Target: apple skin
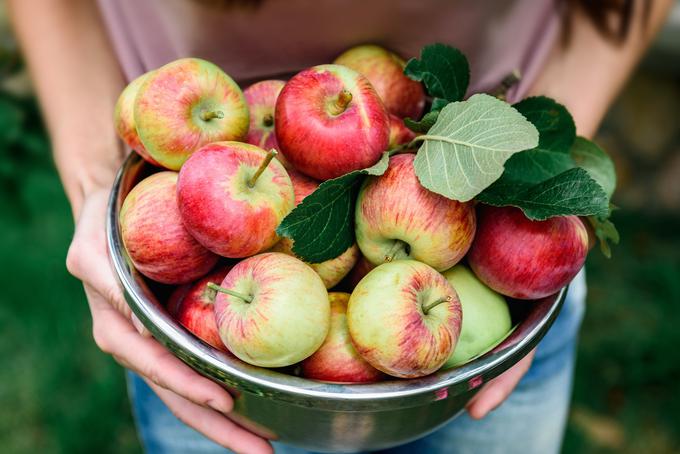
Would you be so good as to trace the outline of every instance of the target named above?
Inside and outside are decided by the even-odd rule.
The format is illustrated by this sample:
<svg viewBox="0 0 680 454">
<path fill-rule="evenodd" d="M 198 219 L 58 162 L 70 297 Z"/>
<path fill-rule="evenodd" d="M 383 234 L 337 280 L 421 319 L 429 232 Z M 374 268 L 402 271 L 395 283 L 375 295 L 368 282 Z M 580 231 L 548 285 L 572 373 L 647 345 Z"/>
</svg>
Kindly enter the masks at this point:
<svg viewBox="0 0 680 454">
<path fill-rule="evenodd" d="M 368 79 L 380 96 L 389 112 L 401 118 L 409 117 L 418 120 L 422 114 L 425 104 L 425 94 L 422 84 L 407 77 L 404 73 L 405 61 L 396 54 L 376 45 L 359 45 L 348 50 L 335 59 L 334 63 L 349 67 L 362 74 Z"/>
<path fill-rule="evenodd" d="M 474 207 L 471 202 L 463 203 L 455 201 L 429 191 L 419 183 L 413 167 L 414 154 L 399 154 L 391 157 L 387 171 L 381 176 L 369 176 L 362 185 L 356 204 L 355 231 L 358 245 L 362 253 L 372 264 L 377 265 L 391 259 L 414 259 L 425 263 L 440 271 L 446 270 L 455 264 L 466 254 L 474 238 L 476 221 Z"/>
<path fill-rule="evenodd" d="M 275 230 L 284 217 L 292 210 L 294 201 L 293 187 L 287 172 L 277 160 L 272 160 L 251 189 L 246 182 L 255 173 L 267 154 L 264 150 L 249 144 L 234 142 L 217 142 L 205 146 L 193 154 L 180 170 L 177 188 L 178 200 L 181 215 L 187 229 L 202 245 L 219 255 L 231 258 L 248 257 L 270 248 L 278 239 Z"/>
<path fill-rule="evenodd" d="M 134 119 L 134 102 L 140 86 L 142 85 L 149 73 L 146 73 L 131 81 L 121 93 L 116 103 L 114 111 L 114 125 L 118 135 L 129 147 L 137 152 L 143 159 L 156 166 L 161 165 L 151 157 L 145 149 L 138 136 Z"/>
<path fill-rule="evenodd" d="M 264 253 L 245 259 L 234 266 L 221 283 L 221 287 L 250 296 L 254 299 L 249 303 L 240 298 L 218 292 L 215 302 L 216 319 L 221 339 L 230 352 L 247 363 L 263 367 L 282 367 L 294 364 L 312 355 L 322 344 L 328 333 L 330 325 L 330 305 L 326 289 L 318 275 L 308 266 L 298 259 L 279 253 Z"/>
<path fill-rule="evenodd" d="M 427 375 L 439 369 L 450 356 L 456 345 L 461 330 L 462 310 L 456 291 L 441 274 L 426 264 L 413 260 L 397 260 L 376 267 L 361 280 L 351 295 L 347 312 L 349 331 L 355 347 L 364 359 L 374 367 L 392 376 L 404 378 L 413 378 Z M 426 314 L 422 307 L 444 298 L 448 300 L 433 307 Z"/>
<path fill-rule="evenodd" d="M 121 236 L 126 250 L 136 269 L 141 273 L 152 280 L 166 284 L 181 284 L 193 281 L 209 272 L 217 262 L 218 256 L 212 253 L 197 242 L 184 227 L 178 208 L 176 194 L 177 172 L 163 171 L 150 176 L 138 183 L 125 198 L 120 213 Z"/>
<path fill-rule="evenodd" d="M 194 335 L 206 343 L 219 350 L 226 352 L 228 351 L 220 338 L 215 318 L 214 305 L 216 291 L 206 287 L 211 282 L 218 284 L 223 281 L 231 266 L 223 266 L 192 284 L 186 284 L 177 288 L 170 296 L 167 306 L 169 314 Z"/>
<path fill-rule="evenodd" d="M 348 330 L 346 314 L 350 294 L 332 291 L 329 296 L 331 314 L 329 332 L 324 342 L 317 351 L 301 363 L 302 375 L 307 378 L 323 381 L 341 383 L 366 383 L 379 381 L 383 376 L 382 372 L 374 368 L 359 355 L 353 345 Z"/>
<path fill-rule="evenodd" d="M 275 114 L 275 127 L 277 140 L 285 157 L 295 168 L 309 176 L 321 180 L 335 178 L 352 171 L 369 167 L 376 163 L 387 148 L 389 140 L 389 117 L 381 100 L 367 79 L 351 69 L 337 65 L 320 65 L 302 71 L 287 82 L 277 100 Z"/>
<path fill-rule="evenodd" d="M 463 364 L 491 347 L 508 334 L 512 326 L 510 312 L 507 303 L 503 297 L 485 285 L 464 265 L 459 264 L 443 273 L 444 276 L 456 291 L 462 306 L 463 318 L 460 335 L 455 349 L 442 368 L 448 368 Z"/>
<path fill-rule="evenodd" d="M 554 217 L 543 221 L 533 221 L 526 218 L 520 209 L 512 207 L 502 207 L 480 206 L 478 213 L 478 227 L 476 236 L 468 256 L 468 261 L 475 275 L 489 287 L 502 294 L 516 299 L 537 299 L 552 295 L 571 281 L 584 264 L 588 249 L 588 236 L 587 231 L 581 220 L 575 216 Z"/>
<path fill-rule="evenodd" d="M 243 91 L 249 108 L 250 118 L 250 124 L 245 142 L 255 145 L 265 150 L 269 150 L 273 149 L 280 150 L 276 137 L 274 127 L 274 118 L 276 101 L 279 94 L 285 84 L 285 81 L 279 80 L 264 80 L 251 85 Z M 281 152 L 276 157 L 288 170 L 293 166 L 288 163 Z"/>
<path fill-rule="evenodd" d="M 330 289 L 339 283 L 350 271 L 354 266 L 360 255 L 358 247 L 355 243 L 339 256 L 319 263 L 307 263 L 321 278 L 326 288 Z M 289 170 L 289 175 L 292 182 L 295 195 L 295 205 L 297 206 L 308 195 L 315 191 L 318 186 L 318 182 L 294 170 Z M 273 252 L 279 252 L 294 256 L 293 248 L 293 241 L 289 238 L 284 237 L 270 249 Z"/>
<path fill-rule="evenodd" d="M 139 137 L 149 155 L 163 166 L 172 170 L 178 170 L 191 154 L 206 144 L 219 141 L 241 140 L 247 135 L 249 121 L 248 107 L 244 96 L 237 84 L 217 66 L 209 62 L 195 58 L 183 58 L 167 64 L 149 74 L 139 88 L 134 104 L 134 117 Z M 219 116 L 212 118 L 202 118 L 209 111 Z"/>
<path fill-rule="evenodd" d="M 390 114 L 390 135 L 388 149 L 393 149 L 398 146 L 410 143 L 416 136 L 416 133 L 412 131 L 405 125 L 403 120 L 393 114 Z"/>
</svg>

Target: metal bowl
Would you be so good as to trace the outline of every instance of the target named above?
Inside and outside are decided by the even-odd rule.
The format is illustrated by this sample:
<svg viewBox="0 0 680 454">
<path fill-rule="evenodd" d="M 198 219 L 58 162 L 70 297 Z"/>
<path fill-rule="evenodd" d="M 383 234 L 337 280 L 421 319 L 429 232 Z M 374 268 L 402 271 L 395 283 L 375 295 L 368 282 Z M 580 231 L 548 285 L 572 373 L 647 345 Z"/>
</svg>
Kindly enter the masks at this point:
<svg viewBox="0 0 680 454">
<path fill-rule="evenodd" d="M 311 450 L 329 452 L 346 452 L 383 449 L 402 444 L 421 437 L 435 430 L 459 414 L 482 385 L 514 365 L 537 345 L 558 315 L 566 293 L 566 288 L 554 295 L 531 303 L 512 335 L 490 352 L 458 368 L 438 372 L 424 378 L 405 380 L 392 380 L 371 384 L 346 385 L 325 383 L 301 378 L 278 371 L 251 366 L 204 344 L 171 318 L 131 263 L 123 247 L 119 226 L 119 211 L 125 196 L 139 179 L 150 172 L 150 167 L 133 152 L 122 166 L 113 185 L 107 215 L 107 240 L 112 264 L 132 310 L 155 338 L 182 360 L 201 374 L 226 387 L 234 397 L 234 411 L 228 416 L 239 424 L 260 435 Z"/>
</svg>

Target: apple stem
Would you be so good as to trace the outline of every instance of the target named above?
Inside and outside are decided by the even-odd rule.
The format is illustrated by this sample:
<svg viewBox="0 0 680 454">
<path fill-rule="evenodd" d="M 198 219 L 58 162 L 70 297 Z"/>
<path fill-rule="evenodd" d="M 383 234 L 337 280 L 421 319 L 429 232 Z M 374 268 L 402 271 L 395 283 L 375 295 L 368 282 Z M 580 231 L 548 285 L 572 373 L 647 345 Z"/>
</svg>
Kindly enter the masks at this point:
<svg viewBox="0 0 680 454">
<path fill-rule="evenodd" d="M 348 106 L 352 100 L 353 96 L 351 92 L 345 89 L 339 93 L 337 98 L 334 103 L 330 107 L 331 113 L 334 115 L 338 115 L 345 111 Z"/>
<path fill-rule="evenodd" d="M 441 304 L 446 302 L 450 302 L 453 298 L 450 296 L 446 296 L 440 298 L 429 304 L 422 307 L 423 313 L 426 314 L 433 308 Z"/>
<path fill-rule="evenodd" d="M 405 244 L 403 241 L 399 240 L 395 240 L 395 242 L 389 252 L 385 255 L 384 260 L 387 264 L 388 263 L 394 260 L 399 252 L 405 250 Z"/>
<path fill-rule="evenodd" d="M 253 188 L 257 180 L 261 175 L 272 160 L 278 153 L 275 149 L 271 149 L 267 154 L 260 165 L 257 170 L 253 175 L 247 182 L 248 187 Z"/>
<path fill-rule="evenodd" d="M 274 122 L 274 119 L 272 114 L 270 112 L 263 117 L 263 124 L 265 127 L 269 127 L 273 126 Z"/>
<path fill-rule="evenodd" d="M 251 303 L 253 300 L 252 296 L 247 295 L 228 289 L 222 287 L 214 283 L 210 282 L 207 285 L 207 287 L 218 292 L 224 293 L 235 297 L 243 300 L 248 303 Z"/>
<path fill-rule="evenodd" d="M 200 116 L 201 119 L 205 121 L 209 121 L 216 118 L 220 119 L 224 118 L 224 113 L 221 111 L 203 111 Z"/>
</svg>

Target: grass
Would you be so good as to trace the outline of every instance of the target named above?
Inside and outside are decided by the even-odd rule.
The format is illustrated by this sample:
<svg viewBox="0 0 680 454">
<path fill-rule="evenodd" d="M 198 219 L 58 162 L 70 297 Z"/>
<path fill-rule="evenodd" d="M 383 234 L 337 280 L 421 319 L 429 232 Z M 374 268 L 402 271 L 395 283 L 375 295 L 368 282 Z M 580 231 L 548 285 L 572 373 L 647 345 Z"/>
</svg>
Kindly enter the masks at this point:
<svg viewBox="0 0 680 454">
<path fill-rule="evenodd" d="M 123 370 L 109 357 L 99 352 L 92 341 L 89 313 L 80 284 L 65 271 L 64 261 L 73 227 L 70 212 L 49 156 L 49 148 L 33 102 L 0 95 L 0 122 L 5 130 L 0 137 L 0 213 L 0 289 L 0 355 L 4 360 L 0 375 L 0 445 L 6 453 L 138 453 L 139 449 L 126 396 Z M 623 212 L 615 218 L 622 234 L 622 244 L 615 248 L 612 261 L 592 253 L 588 263 L 590 291 L 588 309 L 579 350 L 573 412 L 565 444 L 566 453 L 654 452 L 679 452 L 680 436 L 674 429 L 680 426 L 680 364 L 676 359 L 680 341 L 680 240 L 680 218 L 668 216 L 651 218 L 640 213 Z"/>
</svg>

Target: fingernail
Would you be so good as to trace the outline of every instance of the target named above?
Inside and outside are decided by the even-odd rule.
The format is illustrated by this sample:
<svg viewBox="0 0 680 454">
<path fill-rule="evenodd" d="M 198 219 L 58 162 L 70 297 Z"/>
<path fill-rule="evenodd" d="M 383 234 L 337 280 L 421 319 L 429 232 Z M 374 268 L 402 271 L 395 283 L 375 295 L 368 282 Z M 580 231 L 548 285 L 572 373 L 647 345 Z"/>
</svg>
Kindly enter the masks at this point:
<svg viewBox="0 0 680 454">
<path fill-rule="evenodd" d="M 224 403 L 221 404 L 211 399 L 206 402 L 209 407 L 218 412 L 223 413 L 228 413 L 232 410 L 231 405 L 228 405 Z"/>
</svg>

